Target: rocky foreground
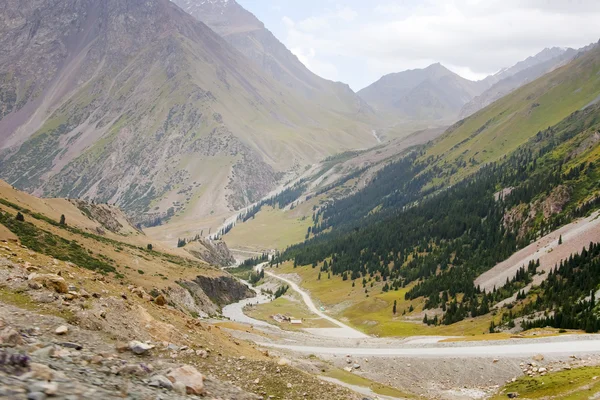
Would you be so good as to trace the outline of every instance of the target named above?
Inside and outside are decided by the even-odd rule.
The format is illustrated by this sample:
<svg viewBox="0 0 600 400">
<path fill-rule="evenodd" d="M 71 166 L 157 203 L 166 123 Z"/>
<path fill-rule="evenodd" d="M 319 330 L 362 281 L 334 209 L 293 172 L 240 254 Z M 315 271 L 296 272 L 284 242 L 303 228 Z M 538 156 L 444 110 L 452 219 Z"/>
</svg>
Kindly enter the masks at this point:
<svg viewBox="0 0 600 400">
<path fill-rule="evenodd" d="M 355 399 L 360 397 L 346 389 L 320 380 L 291 366 L 288 360 L 275 357 L 251 344 L 234 338 L 218 326 L 198 318 L 193 318 L 170 305 L 163 295 L 152 297 L 142 290 L 123 281 L 79 268 L 73 264 L 55 260 L 31 251 L 19 244 L 5 242 L 0 245 L 0 397 L 37 400 L 49 398 L 62 399 L 178 399 L 189 398 L 242 400 L 269 399 Z"/>
</svg>

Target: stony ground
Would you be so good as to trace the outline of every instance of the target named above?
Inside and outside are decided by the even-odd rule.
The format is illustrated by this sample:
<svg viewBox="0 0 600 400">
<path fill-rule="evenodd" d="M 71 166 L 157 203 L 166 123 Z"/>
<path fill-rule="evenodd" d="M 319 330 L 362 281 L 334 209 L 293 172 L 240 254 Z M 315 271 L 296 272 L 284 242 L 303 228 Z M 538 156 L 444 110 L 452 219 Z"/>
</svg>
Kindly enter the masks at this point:
<svg viewBox="0 0 600 400">
<path fill-rule="evenodd" d="M 363 398 L 342 387 L 321 381 L 315 376 L 295 368 L 290 360 L 276 357 L 243 340 L 236 339 L 219 327 L 199 318 L 193 318 L 166 304 L 146 299 L 147 295 L 141 288 L 34 253 L 20 245 L 0 242 L 0 397 L 38 400 L 47 398 L 68 399 L 176 399 L 191 398 L 241 400 L 269 399 L 280 400 L 312 399 L 353 400 Z"/>
</svg>

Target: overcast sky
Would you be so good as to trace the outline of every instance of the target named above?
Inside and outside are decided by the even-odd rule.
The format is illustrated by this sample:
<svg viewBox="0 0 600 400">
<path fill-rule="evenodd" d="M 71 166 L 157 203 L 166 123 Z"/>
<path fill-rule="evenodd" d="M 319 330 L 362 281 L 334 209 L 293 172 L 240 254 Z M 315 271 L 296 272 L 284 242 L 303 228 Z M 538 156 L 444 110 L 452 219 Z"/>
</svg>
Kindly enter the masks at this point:
<svg viewBox="0 0 600 400">
<path fill-rule="evenodd" d="M 363 88 L 388 73 L 427 66 L 435 62 L 440 62 L 453 71 L 469 79 L 477 80 L 515 63 L 548 47 L 571 47 L 578 48 L 600 39 L 600 0 L 280 0 L 237 0 L 240 4 L 253 13 L 312 71 L 325 78 L 348 83 L 355 91 Z"/>
</svg>

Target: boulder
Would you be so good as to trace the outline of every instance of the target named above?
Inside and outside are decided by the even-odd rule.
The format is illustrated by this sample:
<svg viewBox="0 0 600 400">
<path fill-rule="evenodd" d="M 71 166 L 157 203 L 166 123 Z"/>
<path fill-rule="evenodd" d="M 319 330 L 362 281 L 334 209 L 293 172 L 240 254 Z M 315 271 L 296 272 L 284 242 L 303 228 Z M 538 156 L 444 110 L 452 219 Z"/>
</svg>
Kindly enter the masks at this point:
<svg viewBox="0 0 600 400">
<path fill-rule="evenodd" d="M 161 294 L 154 299 L 156 305 L 157 304 L 159 306 L 165 306 L 167 303 L 167 301 L 165 297 Z"/>
<path fill-rule="evenodd" d="M 278 365 L 281 366 L 285 366 L 290 365 L 290 361 L 289 360 L 285 358 L 282 358 L 278 361 Z"/>
<path fill-rule="evenodd" d="M 173 390 L 173 383 L 167 378 L 163 375 L 157 375 L 153 377 L 152 377 L 150 381 L 149 386 L 153 387 L 162 388 L 169 390 Z"/>
<path fill-rule="evenodd" d="M 150 350 L 154 348 L 155 346 L 141 342 L 137 341 L 131 341 L 128 346 L 130 350 L 134 353 L 138 355 L 141 355 L 146 353 Z"/>
<path fill-rule="evenodd" d="M 53 290 L 58 293 L 64 294 L 68 293 L 68 286 L 65 280 L 61 277 L 55 274 L 43 274 L 33 273 L 28 276 L 28 281 L 37 282 L 48 288 Z"/>
<path fill-rule="evenodd" d="M 191 366 L 186 365 L 179 368 L 174 369 L 169 372 L 166 377 L 175 385 L 179 386 L 184 385 L 186 390 L 186 393 L 192 395 L 202 395 L 204 392 L 204 376 Z"/>
<path fill-rule="evenodd" d="M 57 327 L 55 331 L 55 334 L 60 335 L 64 335 L 68 333 L 69 331 L 69 330 L 68 326 L 64 325 Z"/>
<path fill-rule="evenodd" d="M 20 333 L 10 326 L 0 332 L 0 344 L 11 346 L 15 346 L 20 345 L 24 343 L 23 339 Z"/>
<path fill-rule="evenodd" d="M 540 362 L 544 360 L 544 356 L 541 354 L 539 354 L 534 356 L 531 358 L 535 361 Z"/>
</svg>

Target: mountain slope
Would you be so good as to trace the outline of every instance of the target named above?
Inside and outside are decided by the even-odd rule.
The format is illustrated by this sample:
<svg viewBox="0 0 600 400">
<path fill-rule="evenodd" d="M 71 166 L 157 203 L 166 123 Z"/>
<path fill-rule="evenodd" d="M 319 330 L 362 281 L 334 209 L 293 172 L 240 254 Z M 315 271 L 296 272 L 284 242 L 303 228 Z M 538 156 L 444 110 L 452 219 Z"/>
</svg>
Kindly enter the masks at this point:
<svg viewBox="0 0 600 400">
<path fill-rule="evenodd" d="M 568 63 L 575 57 L 578 52 L 585 51 L 585 49 L 578 50 L 570 49 L 552 48 L 543 50 L 543 51 L 518 63 L 512 67 L 502 71 L 492 77 L 496 82 L 492 87 L 473 99 L 463 107 L 460 114 L 460 118 L 464 118 L 469 116 L 520 87 Z"/>
<path fill-rule="evenodd" d="M 358 92 L 360 96 L 377 110 L 390 114 L 394 114 L 397 118 L 413 120 L 455 120 L 459 112 L 464 105 L 487 88 L 489 84 L 485 81 L 473 82 L 459 76 L 439 64 L 434 64 L 424 69 L 416 69 L 387 75 L 371 85 Z"/>
<path fill-rule="evenodd" d="M 118 204 L 139 221 L 159 221 L 163 217 L 223 215 L 261 197 L 274 187 L 281 174 L 344 149 L 368 146 L 375 141 L 368 127 L 341 113 L 330 111 L 299 97 L 252 65 L 213 31 L 166 0 L 105 1 L 77 0 L 32 1 L 25 4 L 12 0 L 0 12 L 2 22 L 0 62 L 0 111 L 0 176 L 17 187 L 40 194 L 93 199 Z"/>
<path fill-rule="evenodd" d="M 352 115 L 357 114 L 363 118 L 372 117 L 372 109 L 345 84 L 326 80 L 313 73 L 304 66 L 293 53 L 289 50 L 251 13 L 245 9 L 234 0 L 171 0 L 191 15 L 208 25 L 239 51 L 261 68 L 266 74 L 290 89 L 296 94 L 336 112 Z"/>
<path fill-rule="evenodd" d="M 597 46 L 591 50 L 578 56 L 574 61 L 522 87 L 450 128 L 427 152 L 427 156 L 432 156 L 436 161 L 435 165 L 453 164 L 454 168 L 443 168 L 438 177 L 452 177 L 452 181 L 473 171 L 480 165 L 491 161 L 495 161 L 510 153 L 540 131 L 559 122 L 573 112 L 600 100 L 600 47 Z"/>
</svg>

